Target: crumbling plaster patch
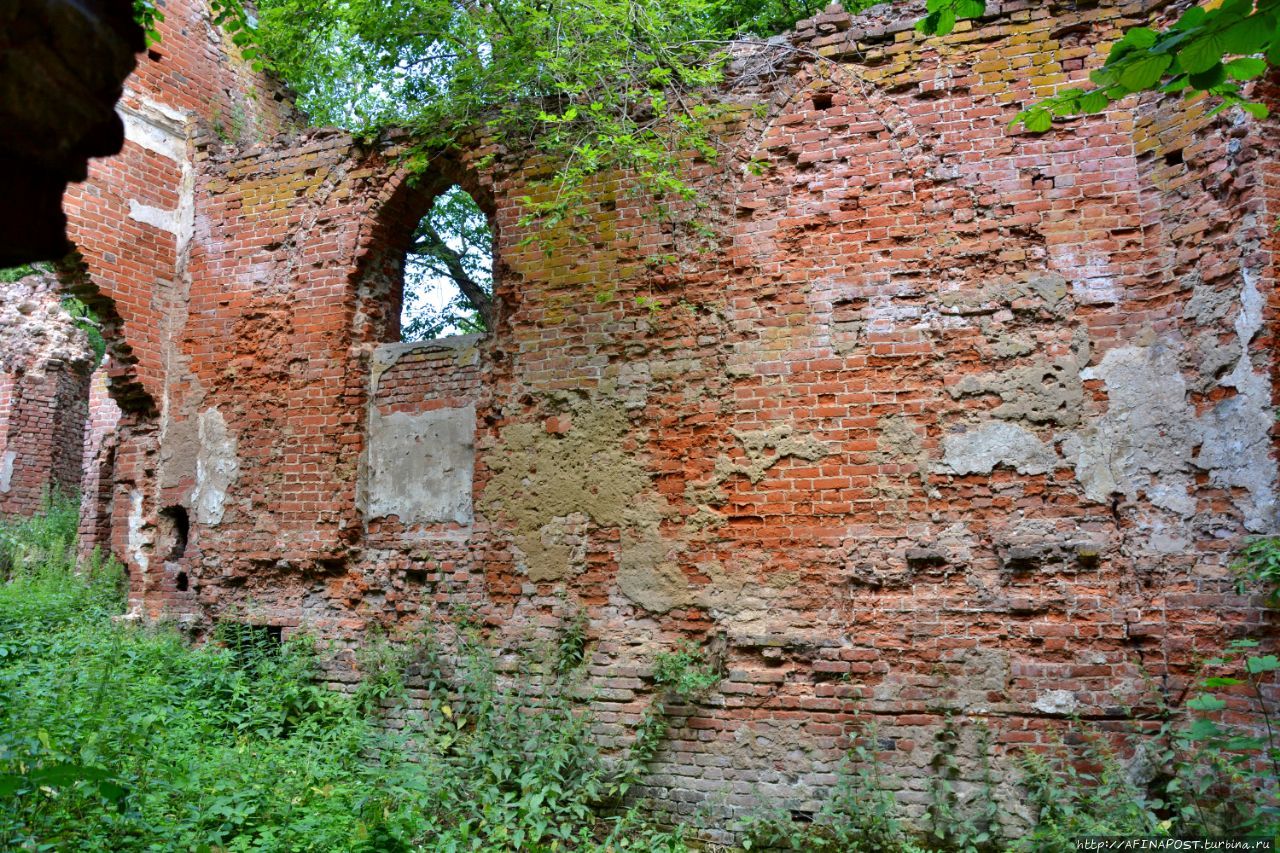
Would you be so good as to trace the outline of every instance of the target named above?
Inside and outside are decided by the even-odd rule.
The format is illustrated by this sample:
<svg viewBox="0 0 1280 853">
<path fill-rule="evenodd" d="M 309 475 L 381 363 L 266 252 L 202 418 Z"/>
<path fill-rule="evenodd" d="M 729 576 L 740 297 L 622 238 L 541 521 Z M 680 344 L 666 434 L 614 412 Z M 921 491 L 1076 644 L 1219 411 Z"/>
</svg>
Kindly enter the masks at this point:
<svg viewBox="0 0 1280 853">
<path fill-rule="evenodd" d="M 943 467 L 950 472 L 960 475 L 977 473 L 988 474 L 1000 464 L 1010 467 L 1022 474 L 1042 474 L 1054 469 L 1057 459 L 1056 454 L 1031 431 L 1019 425 L 1003 421 L 989 421 L 975 428 L 957 427 L 943 437 Z"/>
<path fill-rule="evenodd" d="M 566 522 L 579 513 L 599 527 L 627 527 L 643 530 L 652 524 L 648 517 L 638 519 L 635 515 L 642 495 L 650 488 L 650 478 L 633 452 L 624 448 L 629 423 L 623 406 L 614 400 L 593 400 L 575 403 L 569 413 L 570 427 L 561 433 L 550 433 L 540 424 L 512 424 L 501 431 L 499 443 L 487 456 L 492 474 L 479 501 L 480 509 L 491 521 L 502 515 L 510 521 L 519 567 L 534 581 L 560 580 L 569 575 L 577 542 L 566 541 Z M 654 545 L 642 535 L 631 547 L 645 549 Z"/>
<path fill-rule="evenodd" d="M 476 415 L 474 402 L 414 413 L 395 411 L 383 414 L 377 404 L 382 377 L 408 354 L 418 352 L 446 353 L 453 364 L 461 367 L 474 366 L 479 359 L 479 334 L 428 341 L 385 344 L 374 349 L 370 362 L 370 390 L 366 426 L 368 441 L 363 455 L 357 498 L 357 506 L 367 520 L 395 516 L 403 523 L 453 523 L 467 527 L 473 523 L 472 493 L 474 476 Z"/>
<path fill-rule="evenodd" d="M 6 450 L 0 458 L 0 493 L 6 493 L 10 491 L 11 487 L 11 483 L 17 452 L 10 450 Z"/>
<path fill-rule="evenodd" d="M 228 491 L 239 475 L 239 460 L 237 454 L 237 439 L 230 432 L 220 411 L 216 407 L 201 412 L 198 418 L 198 450 L 196 458 L 196 480 L 192 501 L 198 523 L 206 525 L 217 525 L 223 520 Z"/>
<path fill-rule="evenodd" d="M 367 519 L 397 516 L 402 523 L 432 523 L 451 522 L 466 526 L 472 523 L 472 486 L 475 456 L 474 440 L 476 420 L 474 403 L 463 406 L 430 410 L 419 413 L 394 412 L 384 415 L 372 408 L 368 421 L 369 441 L 367 455 L 365 488 L 361 490 L 361 510 Z"/>
<path fill-rule="evenodd" d="M 1275 521 L 1275 467 L 1269 456 L 1270 384 L 1265 374 L 1255 370 L 1246 348 L 1262 327 L 1262 298 L 1252 276 L 1245 276 L 1239 299 L 1239 309 L 1235 322 L 1237 357 L 1234 369 L 1216 383 L 1237 391 L 1198 417 L 1188 401 L 1188 386 L 1181 369 L 1182 343 L 1174 337 L 1156 338 L 1146 343 L 1109 350 L 1100 363 L 1081 374 L 1086 379 L 1102 379 L 1108 394 L 1108 411 L 1085 429 L 1067 436 L 1062 446 L 1090 500 L 1102 502 L 1119 493 L 1133 501 L 1141 491 L 1153 505 L 1187 519 L 1195 513 L 1197 503 L 1192 492 L 1196 470 L 1207 472 L 1211 485 L 1243 488 L 1250 496 L 1241 504 L 1247 529 L 1256 532 L 1271 530 Z"/>
<path fill-rule="evenodd" d="M 141 575 L 145 578 L 149 564 L 148 549 L 150 545 L 150 540 L 147 534 L 149 527 L 147 523 L 144 511 L 144 494 L 135 488 L 129 495 L 130 505 L 128 519 L 128 530 L 127 542 L 130 560 L 139 568 Z"/>
<path fill-rule="evenodd" d="M 1275 464 L 1270 455 L 1270 433 L 1274 418 L 1271 408 L 1271 384 L 1265 372 L 1256 370 L 1248 353 L 1249 344 L 1263 328 L 1264 299 L 1257 286 L 1256 275 L 1245 271 L 1240 298 L 1240 309 L 1233 324 L 1240 355 L 1233 370 L 1219 381 L 1220 386 L 1236 389 L 1236 395 L 1217 404 L 1199 419 L 1200 448 L 1194 460 L 1197 468 L 1208 472 L 1212 485 L 1245 488 L 1251 499 L 1244 507 L 1246 529 L 1255 532 L 1273 531 L 1276 521 Z"/>
<path fill-rule="evenodd" d="M 968 374 L 947 389 L 953 398 L 989 395 L 999 396 L 1001 402 L 991 413 L 994 417 L 1006 420 L 1022 420 L 1039 424 L 1051 423 L 1063 426 L 1073 426 L 1079 423 L 1084 401 L 1079 359 L 1075 356 L 1055 359 L 1038 359 L 1031 364 L 1003 371 L 979 375 Z"/>
<path fill-rule="evenodd" d="M 712 474 L 708 479 L 689 483 L 686 488 L 686 499 L 693 505 L 719 505 L 728 501 L 720 487 L 735 476 L 744 475 L 752 484 L 759 483 L 769 469 L 786 457 L 793 457 L 809 461 L 815 461 L 829 455 L 831 451 L 826 444 L 810 436 L 796 436 L 794 425 L 783 423 L 767 429 L 749 431 L 729 430 L 744 449 L 744 456 L 735 458 L 725 454 L 718 455 L 714 462 Z"/>
</svg>

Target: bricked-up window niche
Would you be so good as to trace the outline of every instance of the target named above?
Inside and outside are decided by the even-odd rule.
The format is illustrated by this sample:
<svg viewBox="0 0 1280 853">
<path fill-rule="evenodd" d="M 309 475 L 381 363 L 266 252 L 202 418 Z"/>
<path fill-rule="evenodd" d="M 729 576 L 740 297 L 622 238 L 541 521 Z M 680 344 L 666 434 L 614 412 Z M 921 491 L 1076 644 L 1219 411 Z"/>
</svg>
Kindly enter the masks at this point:
<svg viewBox="0 0 1280 853">
<path fill-rule="evenodd" d="M 400 337 L 404 341 L 430 340 L 452 335 L 487 332 L 492 321 L 493 264 L 493 233 L 490 218 L 461 186 L 455 185 L 436 196 L 430 209 L 417 225 L 404 261 Z"/>
</svg>

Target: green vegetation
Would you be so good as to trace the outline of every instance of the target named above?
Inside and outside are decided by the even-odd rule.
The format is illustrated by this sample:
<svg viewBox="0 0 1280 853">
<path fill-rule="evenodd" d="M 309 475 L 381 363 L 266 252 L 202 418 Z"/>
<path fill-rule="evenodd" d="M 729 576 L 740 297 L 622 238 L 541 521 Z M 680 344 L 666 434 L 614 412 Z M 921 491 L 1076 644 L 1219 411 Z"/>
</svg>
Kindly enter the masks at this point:
<svg viewBox="0 0 1280 853">
<path fill-rule="evenodd" d="M 6 581 L 0 588 L 0 839 L 4 850 L 166 851 L 625 850 L 681 850 L 679 836 L 652 830 L 633 812 L 601 808 L 615 804 L 625 778 L 603 758 L 589 735 L 590 719 L 576 712 L 566 689 L 572 680 L 552 674 L 524 679 L 517 689 L 500 688 L 491 654 L 472 628 L 463 631 L 457 665 L 451 667 L 428 635 L 403 654 L 375 641 L 361 660 L 369 674 L 353 697 L 329 691 L 315 682 L 318 662 L 312 639 L 296 636 L 280 645 L 252 626 L 223 625 L 210 643 L 193 648 L 173 629 L 143 629 L 112 619 L 121 611 L 121 569 L 110 561 L 90 560 L 78 574 L 72 564 L 76 510 L 70 501 L 54 500 L 44 517 L 2 527 L 0 546 Z M 422 714 L 405 711 L 406 729 L 394 734 L 379 725 L 381 715 L 403 690 L 400 673 L 407 659 L 422 669 L 431 697 Z"/>
<path fill-rule="evenodd" d="M 1246 544 L 1233 566 L 1239 580 L 1239 590 L 1242 594 L 1250 584 L 1258 585 L 1268 591 L 1268 602 L 1272 607 L 1280 605 L 1280 537 L 1276 536 L 1256 537 Z"/>
<path fill-rule="evenodd" d="M 657 684 L 664 686 L 684 701 L 694 701 L 703 696 L 720 681 L 721 676 L 717 666 L 708 660 L 703 651 L 690 641 L 682 640 L 675 651 L 660 653 L 655 658 L 654 679 Z"/>
<path fill-rule="evenodd" d="M 62 299 L 62 306 L 70 315 L 78 328 L 85 332 L 91 349 L 93 353 L 93 368 L 96 369 L 102 362 L 105 356 L 106 348 L 106 341 L 102 334 L 101 322 L 94 311 L 86 304 L 78 298 L 73 296 L 67 296 Z"/>
<path fill-rule="evenodd" d="M 44 270 L 46 265 L 42 264 L 36 264 L 34 265 L 22 265 L 10 268 L 0 268 L 0 284 L 15 282 L 27 276 L 35 274 Z"/>
<path fill-rule="evenodd" d="M 1108 734 L 1078 720 L 1069 722 L 1055 747 L 1015 754 L 1033 824 L 1021 837 L 1010 838 L 1003 823 L 992 768 L 995 755 L 990 734 L 979 721 L 976 754 L 961 756 L 958 719 L 949 716 L 935 738 L 924 837 L 913 837 L 904 831 L 902 817 L 889 786 L 875 750 L 878 740 L 874 727 L 865 731 L 847 757 L 836 785 L 811 822 L 796 823 L 786 811 L 766 812 L 744 821 L 740 827 L 747 849 L 892 853 L 1008 851 L 1015 853 L 1072 853 L 1080 836 L 1108 836 L 1176 838 L 1242 836 L 1280 840 L 1280 749 L 1273 706 L 1264 698 L 1264 687 L 1280 668 L 1276 655 L 1256 655 L 1257 641 L 1231 641 L 1222 655 L 1205 660 L 1196 682 L 1197 694 L 1178 709 L 1161 703 L 1150 722 L 1158 726 L 1153 733 L 1129 741 L 1145 774 L 1122 763 Z M 978 794 L 961 802 L 954 784 L 961 775 L 961 758 L 977 768 Z"/>
<path fill-rule="evenodd" d="M 726 72 L 734 39 L 762 40 L 823 9 L 823 0 L 610 0 L 461 2 L 450 0 L 261 0 L 257 18 L 238 0 L 210 0 L 214 19 L 255 66 L 270 65 L 299 95 L 299 104 L 316 124 L 333 124 L 370 137 L 390 125 L 410 129 L 417 149 L 407 162 L 423 171 L 441 151 L 485 137 L 545 159 L 548 175 L 522 199 L 526 222 L 551 227 L 579 222 L 595 195 L 587 184 L 599 173 L 625 174 L 628 191 L 657 201 L 653 209 L 702 246 L 701 201 L 686 178 L 688 157 L 720 160 L 721 91 L 733 82 Z M 1152 91 L 1208 94 L 1220 109 L 1236 107 L 1261 118 L 1267 108 L 1246 98 L 1244 84 L 1263 75 L 1280 56 L 1280 0 L 1229 0 L 1220 4 L 1193 5 L 1167 30 L 1133 26 L 1114 44 L 1104 64 L 1091 75 L 1092 89 L 1068 88 L 1019 112 L 1013 122 L 1032 132 L 1049 131 L 1055 119 L 1101 111 L 1134 93 Z M 491 324 L 488 223 L 460 199 L 452 211 L 432 212 L 415 238 L 411 275 L 427 270 L 459 289 L 447 304 L 430 309 L 408 305 L 405 339 L 423 339 L 451 330 L 478 331 Z M 949 34 L 960 21 L 986 15 L 985 0 L 930 0 L 917 28 L 929 35 Z M 137 16 L 154 38 L 156 22 L 163 19 L 153 0 L 134 0 Z M 845 9 L 854 13 L 874 5 L 868 0 L 845 0 Z M 769 49 L 779 58 L 794 48 L 775 43 Z M 820 65 L 828 61 L 802 49 L 803 58 Z"/>
</svg>

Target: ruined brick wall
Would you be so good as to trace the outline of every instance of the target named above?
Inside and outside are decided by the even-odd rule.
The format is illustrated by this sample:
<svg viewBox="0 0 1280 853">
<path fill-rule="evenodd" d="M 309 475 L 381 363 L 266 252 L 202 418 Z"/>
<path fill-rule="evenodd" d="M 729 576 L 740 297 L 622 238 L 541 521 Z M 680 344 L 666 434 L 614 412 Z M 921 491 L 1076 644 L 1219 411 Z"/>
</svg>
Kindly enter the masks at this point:
<svg viewBox="0 0 1280 853">
<path fill-rule="evenodd" d="M 62 307 L 58 284 L 51 276 L 36 274 L 4 285 L 4 298 L 0 305 L 0 335 L 6 343 L 0 355 L 0 515 L 30 515 L 40 510 L 45 494 L 55 490 L 69 496 L 79 491 L 91 356 L 85 336 Z"/>
<path fill-rule="evenodd" d="M 174 330 L 180 328 L 190 283 L 188 263 L 197 217 L 192 137 L 205 132 L 248 146 L 299 124 L 299 117 L 286 94 L 276 83 L 241 60 L 228 37 L 210 23 L 207 4 L 198 0 L 171 0 L 165 6 L 159 42 L 141 56 L 118 107 L 125 126 L 126 144 L 117 156 L 91 161 L 88 181 L 70 187 L 64 201 L 69 236 L 80 256 L 61 270 L 64 286 L 91 306 L 102 320 L 109 348 L 105 365 L 112 397 L 123 413 L 97 422 L 93 455 L 86 458 L 81 524 L 86 548 L 101 547 L 122 556 L 133 553 L 159 535 L 164 524 L 150 484 L 157 466 L 158 436 L 168 428 L 163 419 L 165 384 L 172 366 Z M 142 575 L 135 571 L 131 580 L 141 582 Z"/>
<path fill-rule="evenodd" d="M 710 235 L 674 227 L 620 178 L 601 179 L 586 215 L 555 230 L 522 222 L 522 197 L 537 193 L 515 155 L 481 149 L 444 159 L 418 185 L 406 181 L 392 142 L 370 149 L 326 130 L 242 149 L 201 134 L 192 171 L 193 220 L 181 300 L 154 291 L 163 322 L 137 339 L 137 374 L 164 408 L 154 432 L 117 452 L 111 540 L 131 565 L 134 607 L 150 616 L 182 613 L 201 629 L 224 617 L 357 642 L 371 624 L 406 628 L 468 604 L 505 655 L 580 608 L 589 617 L 589 685 L 602 739 L 621 746 L 654 695 L 653 656 L 687 638 L 704 643 L 726 676 L 697 706 L 679 706 L 645 792 L 679 815 L 704 807 L 717 821 L 766 801 L 809 812 L 856 727 L 876 720 L 882 760 L 908 810 L 922 813 L 936 756 L 954 740 L 962 795 L 980 789 L 979 743 L 989 735 L 998 763 L 1023 746 L 1049 744 L 1073 714 L 1117 733 L 1135 728 L 1135 713 L 1181 696 L 1195 658 L 1231 637 L 1273 630 L 1258 599 L 1236 594 L 1226 564 L 1245 535 L 1275 531 L 1273 420 L 1277 186 L 1274 125 L 1149 97 L 1035 137 L 1005 127 L 1016 106 L 1085 76 L 1101 45 L 1148 16 L 1144 4 L 1108 3 L 1073 11 L 1012 2 L 941 40 L 914 34 L 915 7 L 818 15 L 786 44 L 743 53 L 720 120 L 727 151 L 717 164 L 689 160 Z M 397 346 L 399 266 L 413 226 L 436 193 L 460 181 L 494 217 L 498 328 L 486 339 Z M 161 328 L 168 355 L 147 355 Z M 1017 774 L 1000 771 L 1005 796 Z"/>
<path fill-rule="evenodd" d="M 118 110 L 124 120 L 126 141 L 120 155 L 92 161 L 88 181 L 70 188 L 63 203 L 69 222 L 69 237 L 85 258 L 92 284 L 80 284 L 90 302 L 100 296 L 112 302 L 130 349 L 117 369 L 122 386 L 126 376 L 139 384 L 132 396 L 159 393 L 164 329 L 158 320 L 169 315 L 182 300 L 185 255 L 194 223 L 193 177 L 186 143 L 198 124 L 247 144 L 270 137 L 296 122 L 296 112 L 276 85 L 241 61 L 227 36 L 210 24 L 206 3 L 195 0 L 166 3 L 164 21 L 158 25 L 160 41 L 149 49 L 128 81 Z M 136 360 L 137 366 L 125 374 L 124 368 Z"/>
<path fill-rule="evenodd" d="M 82 498 L 79 531 L 82 549 L 89 553 L 96 547 L 109 550 L 111 538 L 112 495 L 114 487 L 114 466 L 117 443 L 117 429 L 122 413 L 109 391 L 107 371 L 100 367 L 90 376 L 88 403 L 88 417 L 84 432 L 83 471 L 79 486 Z"/>
</svg>

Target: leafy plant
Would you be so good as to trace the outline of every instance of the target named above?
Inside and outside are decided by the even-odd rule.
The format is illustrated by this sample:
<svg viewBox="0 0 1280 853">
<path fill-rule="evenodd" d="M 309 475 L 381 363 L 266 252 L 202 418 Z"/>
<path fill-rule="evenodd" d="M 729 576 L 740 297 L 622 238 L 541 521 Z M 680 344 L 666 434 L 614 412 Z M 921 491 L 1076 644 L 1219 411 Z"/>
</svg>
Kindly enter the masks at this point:
<svg viewBox="0 0 1280 853">
<path fill-rule="evenodd" d="M 62 307 L 72 318 L 76 326 L 84 332 L 88 338 L 93 355 L 93 368 L 96 369 L 101 364 L 106 352 L 106 342 L 103 336 L 101 323 L 95 312 L 81 300 L 73 296 L 67 296 L 62 299 Z"/>
<path fill-rule="evenodd" d="M 15 282 L 27 276 L 36 274 L 40 272 L 48 271 L 49 267 L 46 263 L 37 263 L 35 264 L 25 265 L 9 268 L 0 268 L 0 283 L 10 283 Z"/>
<path fill-rule="evenodd" d="M 1280 661 L 1275 654 L 1254 654 L 1260 644 L 1254 640 L 1231 641 L 1222 655 L 1207 660 L 1204 666 L 1220 674 L 1201 677 L 1200 693 L 1186 703 L 1194 715 L 1190 727 L 1174 732 L 1179 756 L 1176 778 L 1169 785 L 1185 801 L 1180 810 L 1182 821 L 1196 824 L 1207 832 L 1280 835 L 1280 742 L 1277 738 L 1276 722 L 1263 687 L 1280 669 Z M 1232 704 L 1246 703 L 1253 719 L 1260 721 L 1260 725 L 1244 725 L 1227 713 Z M 1200 760 L 1186 760 L 1187 754 Z"/>
<path fill-rule="evenodd" d="M 1238 589 L 1243 594 L 1246 584 L 1251 582 L 1264 586 L 1267 590 L 1267 601 L 1272 606 L 1280 605 L 1280 536 L 1257 537 L 1247 543 L 1232 566 L 1240 580 Z"/>
<path fill-rule="evenodd" d="M 980 813 L 972 814 L 961 807 L 955 784 L 961 773 L 958 752 L 961 740 L 959 725 L 949 713 L 935 739 L 937 746 L 931 764 L 932 773 L 929 779 L 930 803 L 925 815 L 935 840 L 949 850 L 968 853 L 990 848 L 997 843 L 1000 833 L 994 787 L 990 767 L 991 735 L 985 724 L 979 724 L 978 760 L 982 771 L 982 790 L 976 801 Z"/>
<path fill-rule="evenodd" d="M 781 809 L 749 816 L 739 825 L 743 846 L 748 850 L 786 850 L 840 853 L 923 853 L 924 848 L 917 845 L 904 830 L 893 793 L 887 789 L 886 780 L 874 750 L 878 735 L 875 726 L 869 726 L 846 754 L 841 763 L 836 783 L 827 798 L 810 821 L 794 821 L 792 813 Z"/>
<path fill-rule="evenodd" d="M 708 660 L 704 652 L 691 641 L 682 639 L 673 652 L 661 652 L 655 658 L 653 681 L 673 691 L 682 701 L 695 701 L 720 682 L 719 666 Z"/>
<path fill-rule="evenodd" d="M 588 624 L 586 612 L 580 609 L 575 609 L 572 615 L 562 626 L 559 632 L 556 651 L 555 670 L 557 674 L 565 675 L 581 667 L 585 660 Z"/>
<path fill-rule="evenodd" d="M 623 777 L 592 740 L 590 716 L 580 713 L 567 683 L 554 675 L 505 683 L 483 638 L 464 622 L 448 654 L 429 630 L 415 642 L 376 641 L 361 656 L 368 677 L 352 697 L 321 685 L 317 643 L 300 633 L 281 640 L 262 626 L 223 620 L 205 645 L 193 648 L 172 628 L 143 628 L 114 620 L 122 606 L 120 566 L 109 560 L 74 561 L 75 503 L 51 497 L 49 511 L 34 520 L 0 524 L 0 550 L 11 569 L 0 587 L 0 835 L 0 849 L 115 851 L 202 850 L 244 851 L 557 850 L 683 850 L 680 833 L 654 829 L 636 809 L 615 810 Z M 420 710 L 402 706 L 382 717 L 407 677 L 425 697 Z"/>
<path fill-rule="evenodd" d="M 1073 753 L 1060 742 L 1044 752 L 1029 750 L 1022 754 L 1023 781 L 1028 793 L 1035 820 L 1033 830 L 1014 845 L 1012 849 L 1040 853 L 1066 853 L 1077 849 L 1077 839 L 1083 836 L 1168 836 L 1170 825 L 1162 821 L 1156 811 L 1164 804 L 1130 781 L 1118 759 L 1102 738 L 1091 732 L 1084 732 L 1082 748 Z"/>
<path fill-rule="evenodd" d="M 1280 2 L 1269 0 L 1227 0 L 1219 4 L 1191 5 L 1174 24 L 1163 31 L 1141 26 L 1129 28 L 1112 47 L 1103 66 L 1091 74 L 1093 90 L 1068 89 L 1020 112 L 1013 120 L 1033 132 L 1047 131 L 1055 117 L 1102 112 L 1112 103 L 1139 91 L 1181 92 L 1190 97 L 1205 93 L 1219 100 L 1214 113 L 1236 105 L 1258 119 L 1267 117 L 1267 106 L 1246 99 L 1241 85 L 1260 76 L 1280 61 Z M 985 0 L 928 0 L 928 15 L 916 25 L 923 33 L 946 35 L 960 20 L 981 17 L 986 11 Z"/>
</svg>

